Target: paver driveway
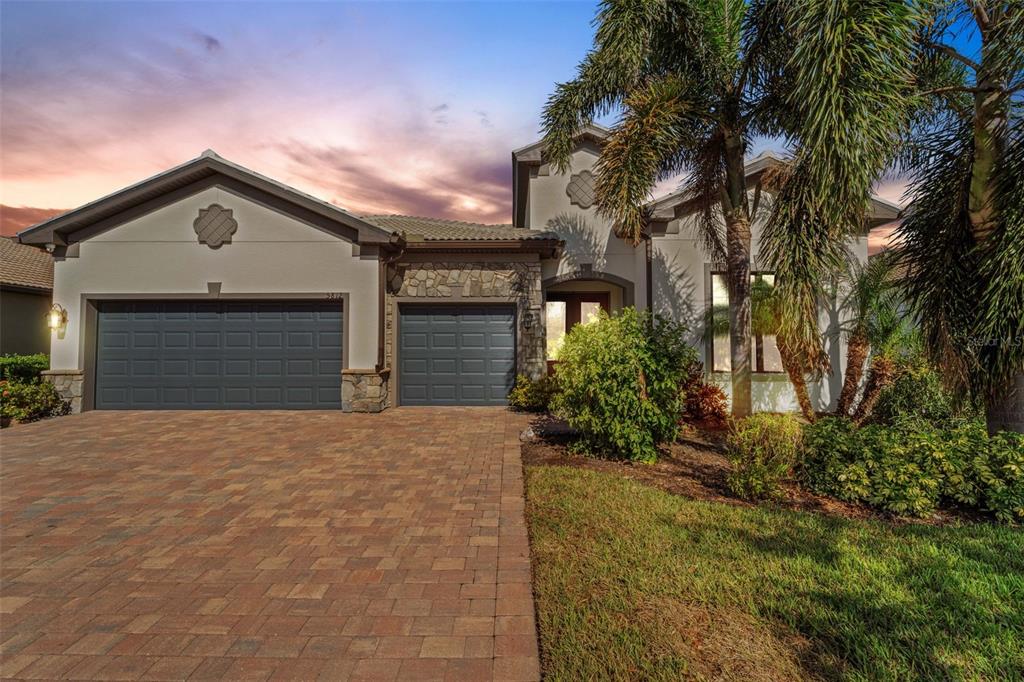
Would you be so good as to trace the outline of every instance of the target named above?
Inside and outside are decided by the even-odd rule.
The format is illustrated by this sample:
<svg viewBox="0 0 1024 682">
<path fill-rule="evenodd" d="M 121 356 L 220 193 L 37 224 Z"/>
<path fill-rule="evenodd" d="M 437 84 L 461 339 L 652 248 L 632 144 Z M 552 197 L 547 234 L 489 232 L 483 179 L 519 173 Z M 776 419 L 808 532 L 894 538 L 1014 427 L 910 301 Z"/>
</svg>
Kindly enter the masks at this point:
<svg viewBox="0 0 1024 682">
<path fill-rule="evenodd" d="M 518 436 L 526 421 L 520 416 L 494 408 L 398 409 L 378 415 L 347 415 L 335 412 L 94 412 L 5 430 L 0 438 L 0 502 L 2 587 L 0 591 L 0 670 L 5 678 L 156 679 L 536 679 L 539 675 Z"/>
</svg>

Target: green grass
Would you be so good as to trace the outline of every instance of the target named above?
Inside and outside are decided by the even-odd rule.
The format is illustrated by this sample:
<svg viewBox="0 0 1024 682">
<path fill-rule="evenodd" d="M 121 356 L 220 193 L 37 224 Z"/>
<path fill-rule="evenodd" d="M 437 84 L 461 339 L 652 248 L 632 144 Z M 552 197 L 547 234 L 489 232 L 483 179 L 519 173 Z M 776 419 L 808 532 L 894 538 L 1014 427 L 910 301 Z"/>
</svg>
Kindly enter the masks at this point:
<svg viewBox="0 0 1024 682">
<path fill-rule="evenodd" d="M 758 680 L 808 678 L 863 680 L 927 679 L 1024 680 L 1024 531 L 986 524 L 960 527 L 898 526 L 767 508 L 751 508 L 688 500 L 613 475 L 566 467 L 528 467 L 527 493 L 544 672 L 550 680 L 704 678 Z"/>
</svg>

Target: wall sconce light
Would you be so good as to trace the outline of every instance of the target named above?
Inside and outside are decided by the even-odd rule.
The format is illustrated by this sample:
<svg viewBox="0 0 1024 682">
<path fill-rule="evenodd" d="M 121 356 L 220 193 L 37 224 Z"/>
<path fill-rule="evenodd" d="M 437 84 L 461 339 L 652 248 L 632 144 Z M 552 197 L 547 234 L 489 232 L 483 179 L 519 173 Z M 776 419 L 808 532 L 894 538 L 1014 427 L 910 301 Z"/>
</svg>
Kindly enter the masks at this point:
<svg viewBox="0 0 1024 682">
<path fill-rule="evenodd" d="M 58 330 L 67 323 L 68 316 L 66 311 L 60 304 L 54 303 L 51 307 L 47 314 L 47 326 L 52 330 Z"/>
<path fill-rule="evenodd" d="M 537 321 L 536 317 L 536 313 L 530 311 L 526 311 L 523 317 L 523 325 L 524 329 L 529 330 L 533 328 Z"/>
</svg>

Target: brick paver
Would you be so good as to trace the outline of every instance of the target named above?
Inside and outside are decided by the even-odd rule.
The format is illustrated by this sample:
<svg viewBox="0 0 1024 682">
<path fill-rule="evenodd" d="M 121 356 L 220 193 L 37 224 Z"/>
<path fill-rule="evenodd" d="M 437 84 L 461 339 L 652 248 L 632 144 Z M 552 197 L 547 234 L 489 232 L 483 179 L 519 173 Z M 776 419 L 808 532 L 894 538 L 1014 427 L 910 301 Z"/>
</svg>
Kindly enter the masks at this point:
<svg viewBox="0 0 1024 682">
<path fill-rule="evenodd" d="M 331 412 L 94 412 L 7 429 L 0 436 L 0 672 L 5 679 L 126 679 L 535 680 L 539 671 L 518 435 L 526 423 L 522 416 L 493 408 L 399 409 L 376 415 L 349 415 Z"/>
</svg>

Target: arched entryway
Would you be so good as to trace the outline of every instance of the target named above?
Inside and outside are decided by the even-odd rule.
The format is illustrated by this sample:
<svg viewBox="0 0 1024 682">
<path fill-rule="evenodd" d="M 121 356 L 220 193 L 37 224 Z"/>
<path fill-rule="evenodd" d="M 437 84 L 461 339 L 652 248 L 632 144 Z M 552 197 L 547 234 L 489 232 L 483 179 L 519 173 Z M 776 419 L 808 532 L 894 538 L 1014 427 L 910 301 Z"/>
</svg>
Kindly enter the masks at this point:
<svg viewBox="0 0 1024 682">
<path fill-rule="evenodd" d="M 593 320 L 601 310 L 612 313 L 634 304 L 634 289 L 632 283 L 618 276 L 597 272 L 589 272 L 582 276 L 572 273 L 546 279 L 542 284 L 545 306 L 546 358 L 550 372 L 556 360 L 565 335 L 575 324 L 586 324 Z"/>
</svg>

